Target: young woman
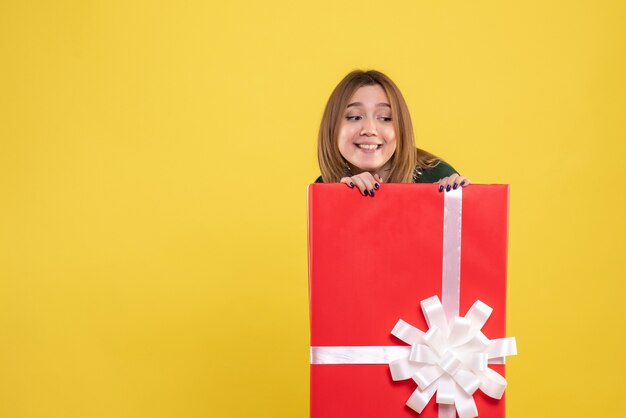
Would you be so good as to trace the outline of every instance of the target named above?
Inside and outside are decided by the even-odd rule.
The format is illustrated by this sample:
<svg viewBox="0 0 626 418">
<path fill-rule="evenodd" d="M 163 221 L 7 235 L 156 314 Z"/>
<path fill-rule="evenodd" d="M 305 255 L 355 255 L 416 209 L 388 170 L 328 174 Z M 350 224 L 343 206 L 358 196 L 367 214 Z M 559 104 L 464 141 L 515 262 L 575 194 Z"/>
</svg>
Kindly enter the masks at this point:
<svg viewBox="0 0 626 418">
<path fill-rule="evenodd" d="M 342 182 L 352 188 L 356 186 L 363 196 L 374 196 L 383 181 L 397 183 L 437 183 L 440 191 L 447 191 L 471 184 L 468 178 L 460 175 L 446 162 L 430 153 L 415 147 L 413 131 L 410 115 L 404 98 L 397 87 L 390 78 L 378 71 L 372 70 L 366 71 L 356 70 L 351 72 L 336 86 L 329 99 L 324 111 L 318 137 L 318 158 L 321 174 L 315 182 Z"/>
</svg>

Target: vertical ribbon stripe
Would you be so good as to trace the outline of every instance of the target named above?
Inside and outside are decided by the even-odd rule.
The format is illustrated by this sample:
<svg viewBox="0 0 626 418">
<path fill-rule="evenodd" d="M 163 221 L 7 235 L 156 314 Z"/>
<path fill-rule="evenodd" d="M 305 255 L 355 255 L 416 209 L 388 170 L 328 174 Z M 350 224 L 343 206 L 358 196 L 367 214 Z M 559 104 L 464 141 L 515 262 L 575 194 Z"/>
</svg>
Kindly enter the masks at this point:
<svg viewBox="0 0 626 418">
<path fill-rule="evenodd" d="M 443 237 L 442 274 L 442 303 L 446 318 L 450 322 L 453 318 L 459 314 L 460 298 L 460 268 L 461 246 L 462 214 L 462 186 L 457 189 L 444 193 L 444 214 Z M 439 418 L 456 418 L 456 409 L 453 401 L 452 404 L 438 403 L 438 414 Z M 439 389 L 438 394 L 444 391 Z M 454 381 L 450 383 L 454 386 Z"/>
<path fill-rule="evenodd" d="M 462 208 L 462 187 L 444 193 L 444 210 L 442 272 L 442 302 L 446 318 L 450 321 L 459 314 L 460 296 L 460 272 L 461 250 Z"/>
</svg>

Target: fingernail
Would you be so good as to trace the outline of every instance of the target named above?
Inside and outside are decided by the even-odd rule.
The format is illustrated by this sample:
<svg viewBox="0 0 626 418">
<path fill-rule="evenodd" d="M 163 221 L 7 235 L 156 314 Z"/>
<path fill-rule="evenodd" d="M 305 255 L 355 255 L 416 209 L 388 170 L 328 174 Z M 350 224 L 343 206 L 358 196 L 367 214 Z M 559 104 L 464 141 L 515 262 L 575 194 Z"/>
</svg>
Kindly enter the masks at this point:
<svg viewBox="0 0 626 418">
<path fill-rule="evenodd" d="M 443 190 L 443 185 L 440 185 L 439 190 L 439 192 L 442 192 Z"/>
<path fill-rule="evenodd" d="M 372 190 L 374 189 L 370 190 L 370 194 L 373 198 L 374 196 L 374 190 Z"/>
<path fill-rule="evenodd" d="M 453 188 L 454 189 L 458 188 L 457 187 L 457 183 L 454 183 Z"/>
<path fill-rule="evenodd" d="M 379 189 L 379 184 L 377 183 L 375 183 L 375 189 Z"/>
<path fill-rule="evenodd" d="M 352 182 L 351 181 L 349 185 L 352 189 L 354 187 L 354 183 Z"/>
<path fill-rule="evenodd" d="M 446 191 L 449 192 L 451 190 L 450 185 L 447 185 L 446 187 Z"/>
<path fill-rule="evenodd" d="M 364 190 L 363 194 L 366 196 L 368 195 L 368 190 Z"/>
<path fill-rule="evenodd" d="M 462 187 L 465 183 L 465 181 L 462 181 L 460 184 Z"/>
</svg>

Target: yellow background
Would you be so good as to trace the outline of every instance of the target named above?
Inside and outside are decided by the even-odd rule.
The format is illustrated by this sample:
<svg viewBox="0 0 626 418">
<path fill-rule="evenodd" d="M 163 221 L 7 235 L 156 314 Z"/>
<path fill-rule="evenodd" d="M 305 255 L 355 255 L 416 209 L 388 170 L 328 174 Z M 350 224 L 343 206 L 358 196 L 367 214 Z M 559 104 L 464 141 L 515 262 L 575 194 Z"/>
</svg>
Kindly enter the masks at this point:
<svg viewBox="0 0 626 418">
<path fill-rule="evenodd" d="M 420 146 L 442 156 L 476 183 L 511 183 L 508 334 L 517 336 L 520 355 L 509 360 L 508 417 L 613 416 L 622 415 L 626 299 L 623 255 L 625 226 L 622 164 L 626 155 L 626 3 L 619 1 L 362 1 L 358 2 L 236 1 L 1 1 L 0 14 L 0 418 L 169 417 L 306 417 L 308 412 L 308 326 L 306 236 L 306 185 L 317 177 L 316 136 L 323 107 L 333 87 L 353 68 L 375 68 L 387 73 L 402 89 L 411 110 Z"/>
</svg>

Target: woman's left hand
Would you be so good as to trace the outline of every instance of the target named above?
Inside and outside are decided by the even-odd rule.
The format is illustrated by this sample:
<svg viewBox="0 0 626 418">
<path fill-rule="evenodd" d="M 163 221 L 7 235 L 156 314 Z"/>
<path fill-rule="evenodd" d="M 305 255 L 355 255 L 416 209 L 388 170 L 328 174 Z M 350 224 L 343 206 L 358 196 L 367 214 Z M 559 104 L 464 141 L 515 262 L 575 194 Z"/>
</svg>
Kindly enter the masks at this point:
<svg viewBox="0 0 626 418">
<path fill-rule="evenodd" d="M 455 173 L 450 176 L 440 179 L 437 183 L 439 186 L 439 191 L 442 192 L 443 190 L 448 191 L 455 189 L 459 187 L 464 187 L 472 183 L 470 181 L 467 177 Z"/>
</svg>

